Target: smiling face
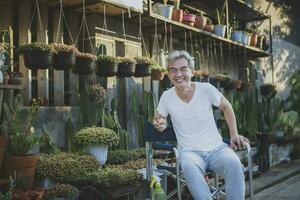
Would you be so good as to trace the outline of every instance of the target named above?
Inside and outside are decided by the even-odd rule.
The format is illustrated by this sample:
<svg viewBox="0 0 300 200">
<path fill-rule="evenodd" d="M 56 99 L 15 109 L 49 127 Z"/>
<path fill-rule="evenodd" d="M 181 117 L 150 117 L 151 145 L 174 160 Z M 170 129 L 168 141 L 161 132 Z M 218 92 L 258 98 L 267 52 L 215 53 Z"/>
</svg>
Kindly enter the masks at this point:
<svg viewBox="0 0 300 200">
<path fill-rule="evenodd" d="M 192 72 L 189 66 L 187 59 L 183 58 L 178 58 L 180 59 L 176 59 L 169 63 L 168 68 L 168 76 L 170 80 L 174 86 L 184 88 L 184 87 L 188 87 L 191 83 Z"/>
</svg>

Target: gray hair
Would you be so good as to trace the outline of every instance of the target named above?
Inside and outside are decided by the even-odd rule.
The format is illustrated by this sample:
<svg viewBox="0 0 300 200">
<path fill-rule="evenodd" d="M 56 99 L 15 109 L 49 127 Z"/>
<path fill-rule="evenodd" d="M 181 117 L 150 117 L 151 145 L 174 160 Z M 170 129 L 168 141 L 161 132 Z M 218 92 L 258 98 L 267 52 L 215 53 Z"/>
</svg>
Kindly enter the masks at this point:
<svg viewBox="0 0 300 200">
<path fill-rule="evenodd" d="M 174 61 L 178 59 L 185 58 L 188 62 L 188 64 L 190 69 L 194 69 L 194 61 L 190 54 L 187 51 L 183 50 L 176 50 L 172 52 L 168 55 L 166 62 L 168 68 L 169 66 L 169 64 Z"/>
</svg>

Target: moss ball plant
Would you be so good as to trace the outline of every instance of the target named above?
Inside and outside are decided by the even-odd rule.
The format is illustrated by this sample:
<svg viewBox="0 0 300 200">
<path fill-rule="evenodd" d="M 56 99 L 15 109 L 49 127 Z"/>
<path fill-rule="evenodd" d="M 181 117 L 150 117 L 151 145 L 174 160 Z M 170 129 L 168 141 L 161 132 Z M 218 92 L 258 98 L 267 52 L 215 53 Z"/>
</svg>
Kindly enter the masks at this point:
<svg viewBox="0 0 300 200">
<path fill-rule="evenodd" d="M 135 57 L 134 60 L 135 60 L 137 64 L 143 64 L 154 65 L 155 64 L 154 60 L 150 59 L 152 58 L 144 57 Z"/>
<path fill-rule="evenodd" d="M 75 135 L 74 139 L 75 143 L 79 145 L 81 147 L 85 147 L 98 145 L 105 144 L 103 145 L 113 146 L 118 144 L 119 143 L 119 139 L 117 135 L 113 130 L 107 128 L 94 126 L 92 127 L 87 127 L 82 129 Z"/>
<path fill-rule="evenodd" d="M 37 42 L 33 42 L 33 43 L 22 45 L 18 47 L 17 52 L 18 54 L 22 54 L 26 51 L 40 51 L 50 53 L 56 54 L 57 52 L 53 46 L 48 44 Z"/>
<path fill-rule="evenodd" d="M 44 200 L 52 200 L 58 198 L 62 198 L 66 200 L 71 200 L 75 199 L 75 198 L 79 192 L 79 190 L 75 187 L 71 185 L 67 184 L 63 184 L 57 183 L 57 184 L 45 190 Z"/>
<path fill-rule="evenodd" d="M 41 180 L 47 177 L 53 180 L 59 181 L 65 183 L 73 182 L 77 180 L 81 180 L 85 178 L 88 173 L 96 172 L 99 168 L 98 161 L 92 156 L 86 155 L 82 155 L 71 153 L 60 153 L 56 154 L 41 154 L 37 160 L 36 169 L 36 174 L 35 172 L 36 178 Z"/>
<path fill-rule="evenodd" d="M 53 43 L 51 44 L 56 51 L 59 52 L 72 53 L 77 54 L 78 52 L 77 48 L 73 47 L 75 46 L 70 45 L 55 43 Z"/>
</svg>

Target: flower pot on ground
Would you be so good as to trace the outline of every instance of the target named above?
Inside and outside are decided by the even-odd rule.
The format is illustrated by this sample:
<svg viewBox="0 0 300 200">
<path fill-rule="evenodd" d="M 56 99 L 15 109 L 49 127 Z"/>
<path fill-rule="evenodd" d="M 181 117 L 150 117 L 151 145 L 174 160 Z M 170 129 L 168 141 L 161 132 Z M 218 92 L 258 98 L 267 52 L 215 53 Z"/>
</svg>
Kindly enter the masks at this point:
<svg viewBox="0 0 300 200">
<path fill-rule="evenodd" d="M 112 130 L 107 128 L 102 127 L 98 127 L 92 126 L 94 127 L 87 127 L 82 129 L 75 135 L 74 139 L 75 143 L 79 146 L 83 148 L 87 148 L 90 153 L 95 156 L 95 157 L 99 162 L 101 165 L 105 164 L 105 163 L 107 159 L 107 147 L 110 146 L 116 145 L 119 143 L 119 139 L 116 133 Z M 102 150 L 106 152 L 98 152 Z M 97 146 L 101 148 L 96 148 Z"/>
<path fill-rule="evenodd" d="M 117 73 L 118 68 L 117 64 L 119 63 L 119 59 L 113 56 L 101 55 L 100 54 L 97 58 L 97 62 L 96 73 L 98 76 L 107 77 L 115 76 Z"/>
<path fill-rule="evenodd" d="M 135 69 L 135 63 L 133 59 L 122 57 L 124 58 L 120 58 L 120 63 L 118 65 L 117 76 L 122 78 L 123 77 L 129 77 L 134 75 Z"/>
<path fill-rule="evenodd" d="M 35 70 L 40 69 L 46 69 L 52 66 L 53 62 L 53 54 L 56 54 L 57 52 L 53 47 L 52 45 L 36 42 L 20 46 L 17 51 L 19 55 L 23 54 L 25 66 L 29 69 Z"/>
<path fill-rule="evenodd" d="M 35 144 L 39 142 L 39 138 L 35 134 L 34 129 L 32 126 L 36 119 L 38 111 L 38 102 L 35 101 L 32 106 L 28 109 L 23 107 L 22 95 L 20 94 L 10 101 L 10 103 L 3 103 L 3 107 L 5 119 L 7 122 L 8 137 L 7 148 L 8 154 L 7 158 L 4 162 L 4 166 L 3 170 L 5 175 L 14 177 L 15 172 L 17 172 L 17 187 L 25 187 L 26 189 L 30 189 L 32 185 L 33 181 L 37 156 L 33 155 L 27 155 L 28 150 L 30 150 L 33 146 Z M 26 162 L 27 159 L 29 163 Z"/>
<path fill-rule="evenodd" d="M 151 75 L 151 66 L 154 65 L 154 61 L 151 59 L 147 57 L 136 57 L 134 58 L 136 62 L 135 75 L 137 77 L 143 77 Z"/>
<path fill-rule="evenodd" d="M 204 29 L 205 25 L 206 27 L 207 22 L 207 18 L 205 16 L 201 15 L 196 15 L 195 22 L 194 26 L 200 29 Z"/>
<path fill-rule="evenodd" d="M 163 79 L 165 75 L 166 69 L 158 65 L 156 65 L 152 67 L 151 72 L 151 79 L 154 80 L 163 80 Z"/>
<path fill-rule="evenodd" d="M 185 13 L 184 12 L 183 17 L 182 23 L 183 23 L 185 24 L 193 27 L 195 23 L 196 16 L 193 14 Z"/>
<path fill-rule="evenodd" d="M 53 43 L 55 44 L 51 44 L 58 53 L 53 55 L 53 68 L 57 70 L 65 70 L 74 68 L 76 61 L 76 55 L 78 51 L 75 47 L 70 45 L 61 44 Z"/>
<path fill-rule="evenodd" d="M 81 53 L 79 52 L 76 56 L 76 62 L 74 70 L 75 73 L 82 75 L 88 75 L 92 73 L 94 73 L 95 69 L 96 61 L 96 56 L 92 54 L 88 53 Z"/>
</svg>

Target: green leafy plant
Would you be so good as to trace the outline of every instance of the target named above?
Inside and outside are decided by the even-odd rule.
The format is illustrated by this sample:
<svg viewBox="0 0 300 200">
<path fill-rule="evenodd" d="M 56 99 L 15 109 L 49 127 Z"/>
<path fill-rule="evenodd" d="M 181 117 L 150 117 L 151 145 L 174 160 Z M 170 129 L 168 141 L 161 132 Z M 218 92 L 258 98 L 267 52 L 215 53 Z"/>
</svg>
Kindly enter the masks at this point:
<svg viewBox="0 0 300 200">
<path fill-rule="evenodd" d="M 109 151 L 108 153 L 107 164 L 120 164 L 133 160 L 137 160 L 144 157 L 145 151 L 144 147 L 139 149 L 121 150 L 117 150 Z"/>
<path fill-rule="evenodd" d="M 77 54 L 78 52 L 77 48 L 73 47 L 75 46 L 70 45 L 55 43 L 53 43 L 51 44 L 56 51 L 59 52 L 72 53 Z"/>
<path fill-rule="evenodd" d="M 135 60 L 137 64 L 145 64 L 154 65 L 155 64 L 154 60 L 151 59 L 147 57 L 135 57 L 134 60 Z"/>
<path fill-rule="evenodd" d="M 129 169 L 125 169 L 121 166 L 108 166 L 94 173 L 90 174 L 90 176 L 94 178 L 98 186 L 110 187 L 123 185 L 128 184 L 137 184 L 141 179 L 141 174 L 140 174 L 135 170 Z"/>
<path fill-rule="evenodd" d="M 163 67 L 157 64 L 156 65 L 152 65 L 151 70 L 163 72 L 166 72 L 167 71 L 166 68 Z"/>
<path fill-rule="evenodd" d="M 58 198 L 62 198 L 66 200 L 73 200 L 79 192 L 79 190 L 75 187 L 71 185 L 67 184 L 62 184 L 58 183 L 45 190 L 44 200 L 52 200 Z"/>
<path fill-rule="evenodd" d="M 102 144 L 110 146 L 116 145 L 119 143 L 119 139 L 117 135 L 113 130 L 107 128 L 94 126 L 92 127 L 87 127 L 82 129 L 76 134 L 73 141 L 81 147 L 85 147 L 89 146 L 98 145 Z"/>
<path fill-rule="evenodd" d="M 18 50 L 17 48 L 17 53 L 20 54 L 22 54 L 27 51 L 39 51 L 51 53 L 56 54 L 57 52 L 55 48 L 51 45 L 43 43 L 38 42 L 34 42 L 34 43 L 27 44 L 19 46 Z"/>
<path fill-rule="evenodd" d="M 225 25 L 225 19 L 226 21 L 225 14 L 225 1 L 220 9 L 216 9 L 217 19 L 219 25 Z"/>
<path fill-rule="evenodd" d="M 119 58 L 118 58 L 114 56 L 104 55 L 100 55 L 97 57 L 97 61 L 100 62 L 108 62 L 116 64 L 120 62 Z"/>
<path fill-rule="evenodd" d="M 288 111 L 289 110 L 293 110 L 297 112 L 300 116 L 300 108 L 299 104 L 300 100 L 300 70 L 296 70 L 292 75 L 289 80 L 289 86 L 291 86 L 291 89 L 289 95 L 285 101 L 285 105 Z"/>
<path fill-rule="evenodd" d="M 3 106 L 5 117 L 6 122 L 2 125 L 7 128 L 8 134 L 8 153 L 15 156 L 24 155 L 28 152 L 27 151 L 33 147 L 33 145 L 39 142 L 39 138 L 34 134 L 34 130 L 33 125 L 36 119 L 38 113 L 39 103 L 37 100 L 33 100 L 32 106 L 28 109 L 24 108 L 23 105 L 22 95 L 18 94 L 15 98 L 11 97 L 8 101 L 8 103 L 4 102 Z"/>
<path fill-rule="evenodd" d="M 276 127 L 277 127 L 281 130 L 283 130 L 286 134 L 291 135 L 293 135 L 296 128 L 299 128 L 299 116 L 297 112 L 293 111 L 289 111 L 287 112 L 281 112 L 276 123 Z"/>
<path fill-rule="evenodd" d="M 36 165 L 36 169 L 35 174 L 36 178 L 40 179 L 49 178 L 53 180 L 59 181 L 63 183 L 71 183 L 82 180 L 86 180 L 87 174 L 90 173 L 95 172 L 99 169 L 99 165 L 97 160 L 93 156 L 87 155 L 82 155 L 74 153 L 65 153 L 61 152 L 56 154 L 41 154 L 38 159 Z"/>
</svg>

